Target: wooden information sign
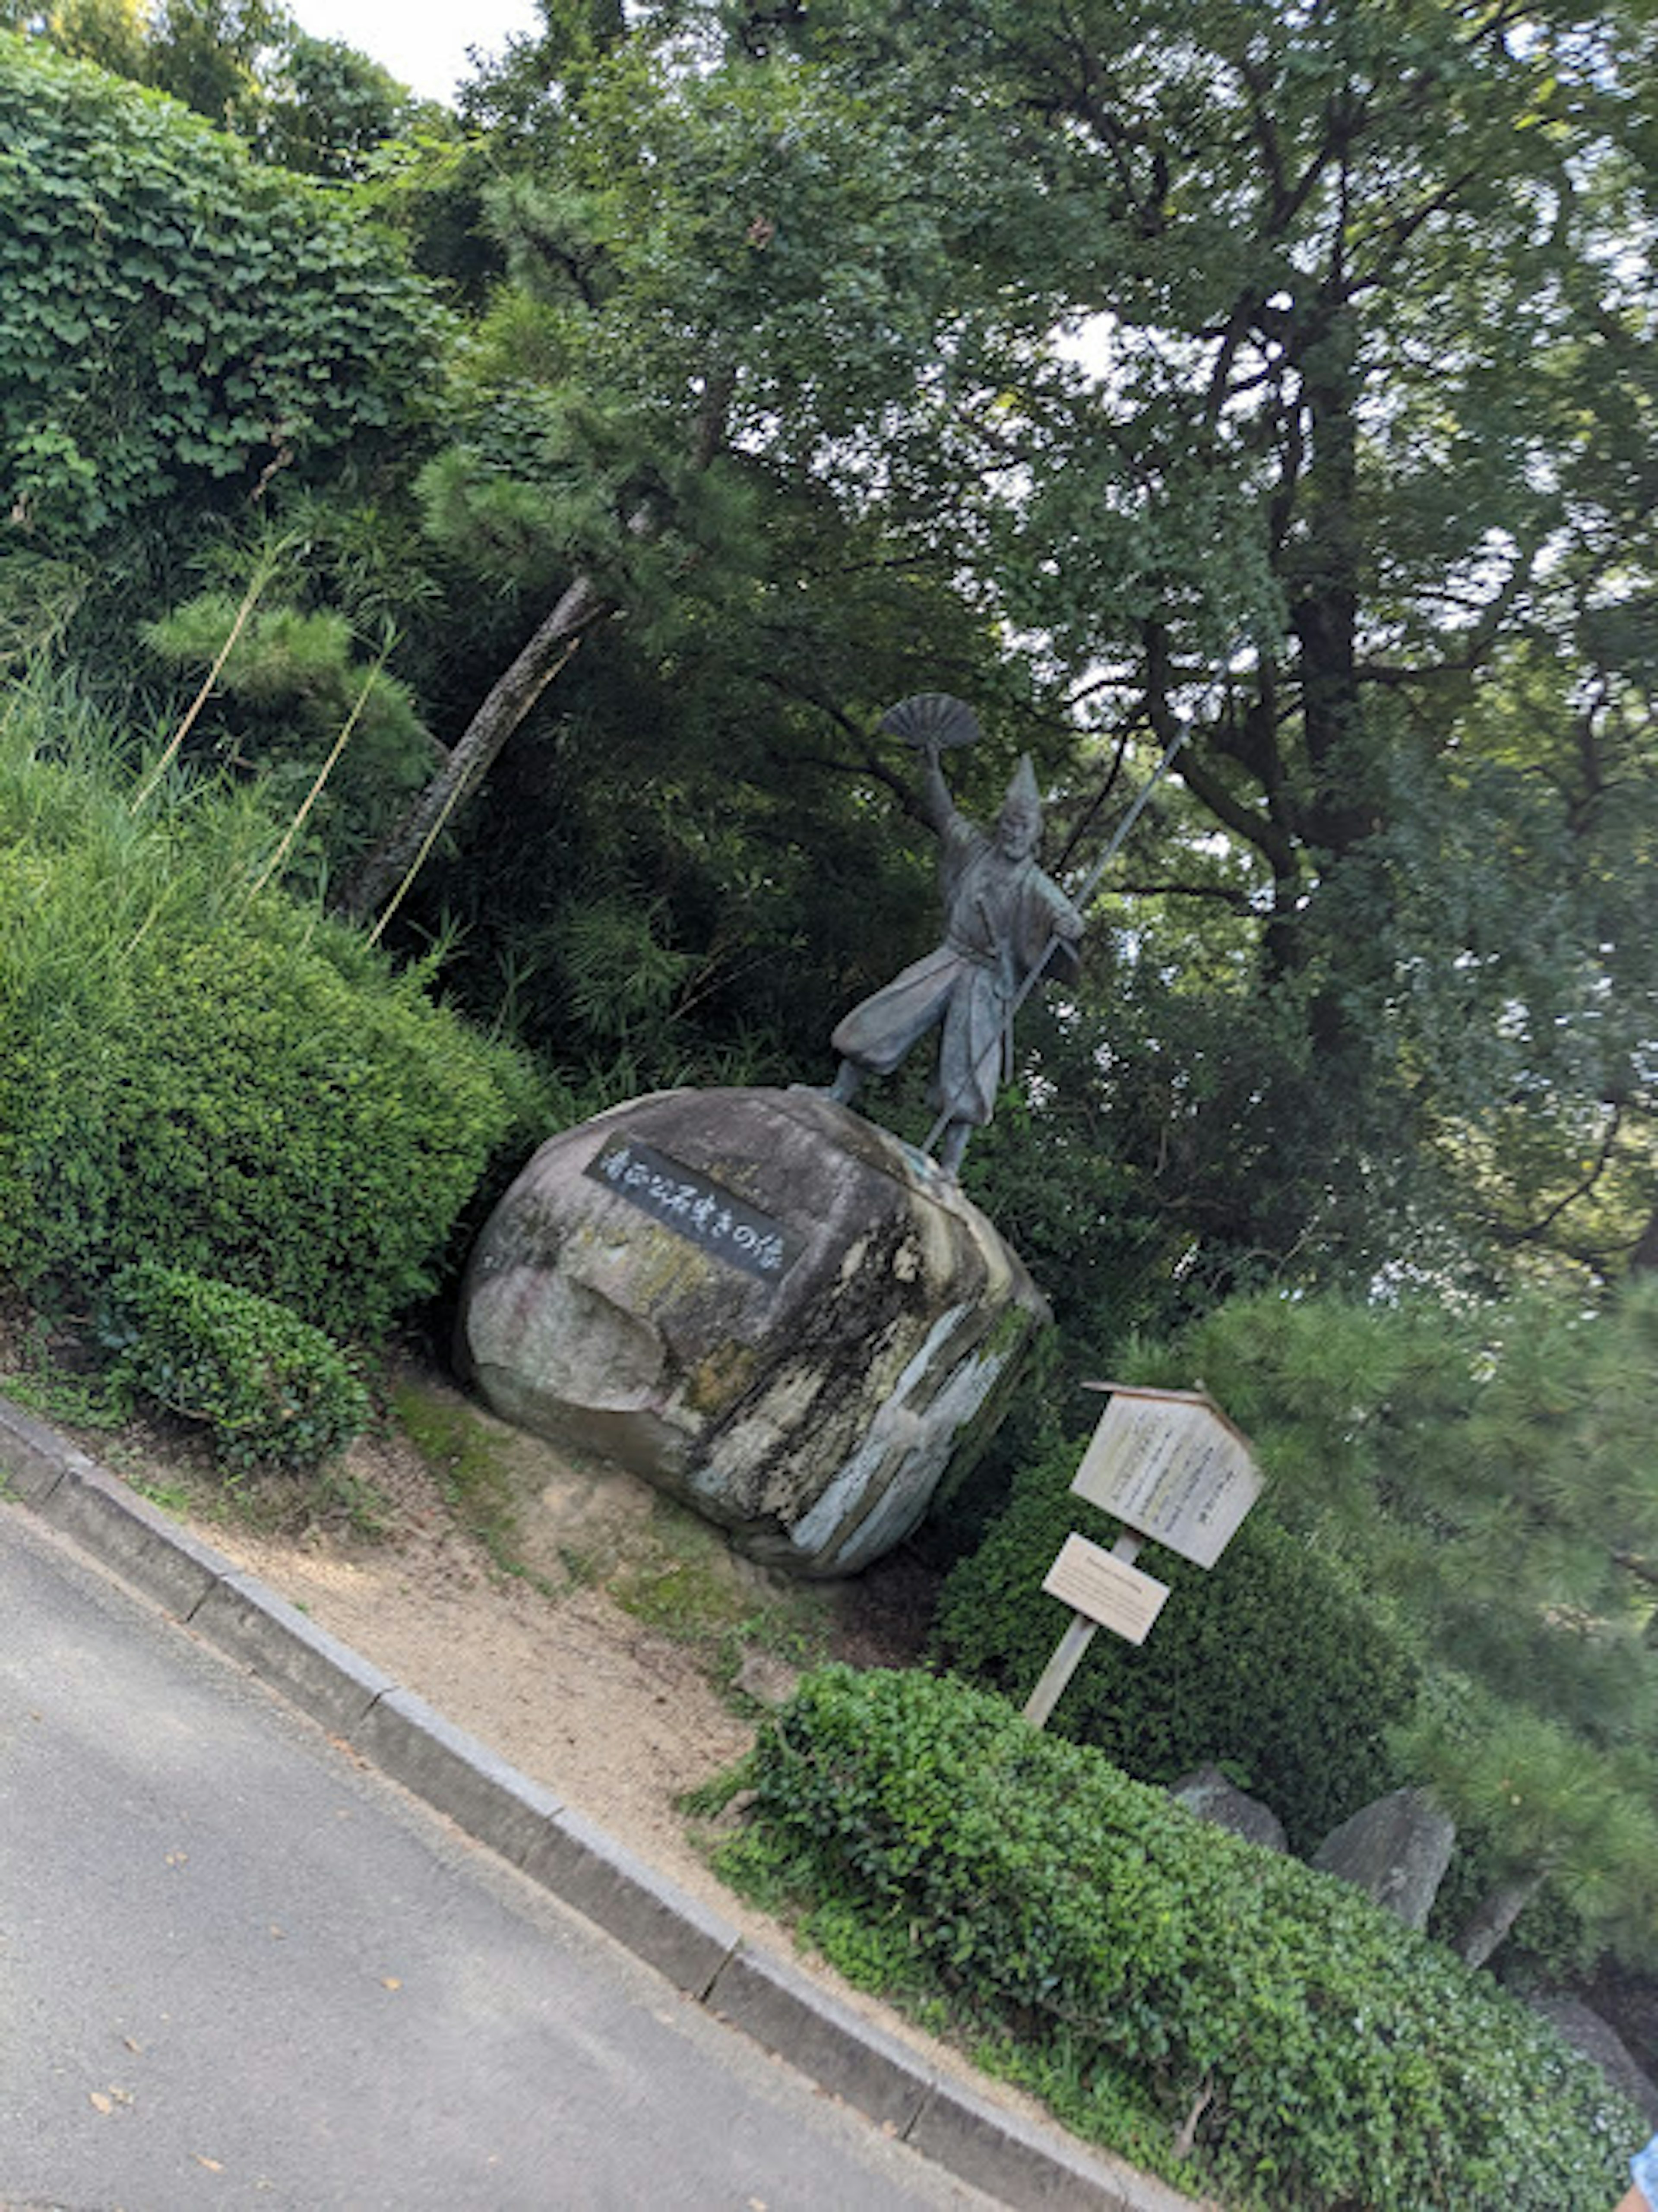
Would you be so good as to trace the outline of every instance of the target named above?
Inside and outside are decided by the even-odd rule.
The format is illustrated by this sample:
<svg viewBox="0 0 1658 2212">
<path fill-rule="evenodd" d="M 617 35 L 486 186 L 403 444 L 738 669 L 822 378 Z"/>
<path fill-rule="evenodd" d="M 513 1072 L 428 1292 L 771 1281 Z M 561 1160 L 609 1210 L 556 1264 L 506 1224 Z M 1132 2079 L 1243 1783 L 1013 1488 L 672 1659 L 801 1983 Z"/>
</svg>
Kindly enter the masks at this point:
<svg viewBox="0 0 1658 2212">
<path fill-rule="evenodd" d="M 1206 1394 L 1090 1384 L 1113 1393 L 1071 1488 L 1138 1532 L 1206 1568 L 1214 1565 L 1263 1486 L 1247 1442 Z"/>
<path fill-rule="evenodd" d="M 1168 1586 L 1076 1533 L 1071 1534 L 1042 1586 L 1043 1590 L 1134 1644 L 1143 1644 L 1169 1593 Z"/>
<path fill-rule="evenodd" d="M 1138 1644 L 1145 1641 L 1169 1594 L 1168 1588 L 1132 1565 L 1144 1540 L 1154 1540 L 1206 1568 L 1213 1565 L 1260 1493 L 1262 1484 L 1246 1440 L 1205 1393 L 1161 1390 L 1111 1384 L 1089 1384 L 1113 1395 L 1070 1488 L 1127 1524 L 1110 1553 L 1072 1533 L 1042 1586 L 1072 1608 L 1072 1620 L 1023 1708 L 1023 1717 L 1038 1729 L 1044 1724 L 1100 1625 Z"/>
</svg>

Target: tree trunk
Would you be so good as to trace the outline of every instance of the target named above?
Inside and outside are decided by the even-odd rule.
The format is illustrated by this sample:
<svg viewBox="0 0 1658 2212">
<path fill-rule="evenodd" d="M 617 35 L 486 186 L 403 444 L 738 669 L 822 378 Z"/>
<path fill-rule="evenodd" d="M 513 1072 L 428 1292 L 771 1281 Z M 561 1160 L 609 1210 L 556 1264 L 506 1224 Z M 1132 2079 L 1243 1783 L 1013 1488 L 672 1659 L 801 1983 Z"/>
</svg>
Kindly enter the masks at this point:
<svg viewBox="0 0 1658 2212">
<path fill-rule="evenodd" d="M 1463 1929 L 1455 1947 L 1464 1963 L 1472 1968 L 1483 1966 L 1503 1941 L 1523 1909 L 1541 1886 L 1545 1870 L 1533 1868 L 1502 1884 L 1488 1894 Z"/>
<path fill-rule="evenodd" d="M 579 637 L 615 611 L 584 574 L 572 582 L 490 690 L 440 769 L 393 830 L 337 887 L 331 902 L 336 910 L 359 921 L 367 919 L 397 892 L 446 819 L 473 794 L 511 737 L 526 718 Z"/>
</svg>

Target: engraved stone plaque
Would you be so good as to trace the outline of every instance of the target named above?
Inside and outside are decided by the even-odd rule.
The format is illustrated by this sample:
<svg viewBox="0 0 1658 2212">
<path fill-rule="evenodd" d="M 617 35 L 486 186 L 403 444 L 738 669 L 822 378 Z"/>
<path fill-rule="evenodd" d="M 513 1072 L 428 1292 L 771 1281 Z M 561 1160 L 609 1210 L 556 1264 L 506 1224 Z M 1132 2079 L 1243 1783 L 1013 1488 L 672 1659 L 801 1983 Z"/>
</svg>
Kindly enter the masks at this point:
<svg viewBox="0 0 1658 2212">
<path fill-rule="evenodd" d="M 798 1256 L 799 1241 L 777 1223 L 703 1176 L 641 1141 L 622 1133 L 610 1137 L 585 1170 L 586 1175 L 720 1260 L 752 1274 L 777 1280 Z"/>
</svg>

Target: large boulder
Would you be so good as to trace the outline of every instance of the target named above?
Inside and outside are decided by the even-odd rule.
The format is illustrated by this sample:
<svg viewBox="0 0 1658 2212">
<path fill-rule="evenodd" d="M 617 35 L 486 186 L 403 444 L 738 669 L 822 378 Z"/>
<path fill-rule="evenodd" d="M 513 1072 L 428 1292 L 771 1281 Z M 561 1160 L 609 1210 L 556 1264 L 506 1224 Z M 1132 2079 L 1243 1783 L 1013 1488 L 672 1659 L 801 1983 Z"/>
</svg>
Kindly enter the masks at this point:
<svg viewBox="0 0 1658 2212">
<path fill-rule="evenodd" d="M 1357 1885 L 1413 1929 L 1424 1930 L 1455 1845 L 1455 1828 L 1449 1817 L 1421 1790 L 1407 1788 L 1395 1790 L 1364 1807 L 1332 1832 L 1318 1848 L 1311 1865 Z"/>
<path fill-rule="evenodd" d="M 497 1413 L 559 1443 L 605 1453 L 721 1524 L 750 1557 L 817 1577 L 855 1572 L 904 1538 L 948 1472 L 963 1470 L 993 1429 L 1017 1358 L 1048 1311 L 1021 1263 L 987 1218 L 920 1154 L 848 1109 L 805 1090 L 671 1091 L 633 1101 L 552 1139 L 539 1149 L 483 1229 L 463 1291 L 457 1341 L 460 1367 Z"/>
</svg>

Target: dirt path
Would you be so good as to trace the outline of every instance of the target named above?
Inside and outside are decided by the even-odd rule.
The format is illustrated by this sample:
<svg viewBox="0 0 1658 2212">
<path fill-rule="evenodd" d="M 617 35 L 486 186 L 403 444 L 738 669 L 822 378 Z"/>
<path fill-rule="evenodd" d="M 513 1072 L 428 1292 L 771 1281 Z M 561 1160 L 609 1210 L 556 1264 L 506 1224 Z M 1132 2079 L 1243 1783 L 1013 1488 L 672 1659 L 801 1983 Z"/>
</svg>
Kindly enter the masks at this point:
<svg viewBox="0 0 1658 2212">
<path fill-rule="evenodd" d="M 233 1501 L 186 1440 L 134 1427 L 117 1440 L 86 1437 L 88 1447 L 217 1548 L 695 1893 L 732 1910 L 732 1900 L 689 1841 L 677 1799 L 742 1756 L 764 1703 L 786 1694 L 798 1664 L 831 1656 L 900 1664 L 914 1655 L 925 1624 L 926 1579 L 891 1569 L 885 1586 L 902 1594 L 904 1617 L 881 1626 L 881 1583 L 847 1590 L 812 1589 L 736 1559 L 716 1534 L 626 1473 L 601 1462 L 574 1460 L 493 1419 L 438 1377 L 406 1367 L 396 1376 L 383 1432 L 355 1446 L 331 1490 L 298 1514 L 273 1491 Z"/>
<path fill-rule="evenodd" d="M 354 1447 L 326 1495 L 265 1490 L 233 1498 L 188 1435 L 134 1425 L 112 1436 L 76 1427 L 64 1404 L 40 1406 L 102 1463 L 276 1591 L 776 1954 L 794 1952 L 789 1930 L 737 1899 L 713 1875 L 677 1802 L 684 1792 L 727 1770 L 751 1744 L 756 1719 L 792 1687 L 797 1667 L 835 1656 L 855 1664 L 907 1664 L 918 1656 L 931 1604 L 931 1579 L 900 1559 L 844 1585 L 809 1587 L 736 1559 L 718 1535 L 621 1469 L 568 1456 L 498 1422 L 433 1375 L 410 1366 L 395 1376 L 383 1431 Z M 949 2073 L 1033 2121 L 1052 2124 L 1042 2110 L 810 1958 L 800 1961 L 847 2004 Z"/>
</svg>

